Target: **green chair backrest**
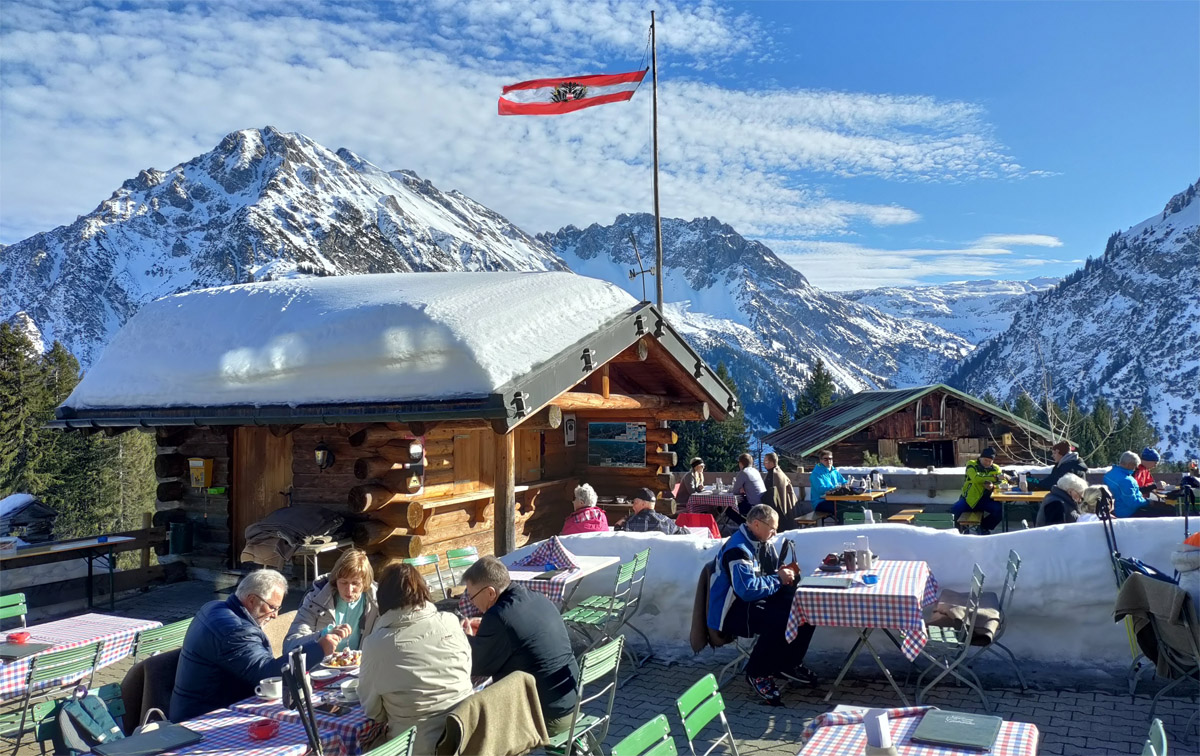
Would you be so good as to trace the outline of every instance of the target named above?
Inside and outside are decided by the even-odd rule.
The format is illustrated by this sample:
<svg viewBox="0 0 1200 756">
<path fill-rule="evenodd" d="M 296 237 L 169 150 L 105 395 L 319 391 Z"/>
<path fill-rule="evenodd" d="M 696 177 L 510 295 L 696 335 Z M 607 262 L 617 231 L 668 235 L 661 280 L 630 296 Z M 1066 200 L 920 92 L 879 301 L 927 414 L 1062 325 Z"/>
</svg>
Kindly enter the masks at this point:
<svg viewBox="0 0 1200 756">
<path fill-rule="evenodd" d="M 21 626 L 25 627 L 25 616 L 27 613 L 27 607 L 24 593 L 14 593 L 0 596 L 0 620 L 6 619 L 14 617 L 19 617 Z"/>
<path fill-rule="evenodd" d="M 933 513 L 923 512 L 915 515 L 912 522 L 913 525 L 938 529 L 952 529 L 955 527 L 954 516 L 950 513 Z"/>
<path fill-rule="evenodd" d="M 135 642 L 134 651 L 135 658 L 140 660 L 155 654 L 173 650 L 182 646 L 186 634 L 193 618 L 188 618 L 161 627 L 144 630 L 139 633 Z"/>
<path fill-rule="evenodd" d="M 389 740 L 385 743 L 367 752 L 364 756 L 412 756 L 414 748 L 416 727 L 409 728 L 396 737 Z"/>
<path fill-rule="evenodd" d="M 585 653 L 579 661 L 580 673 L 577 690 L 577 702 L 571 726 L 571 736 L 568 742 L 573 741 L 576 733 L 575 727 L 583 706 L 607 695 L 606 709 L 600 723 L 593 731 L 598 742 L 603 742 L 608 730 L 618 685 L 619 665 L 625 640 L 623 635 L 605 644 Z M 611 674 L 611 678 L 596 692 L 585 696 L 585 692 L 591 684 L 601 680 Z"/>
<path fill-rule="evenodd" d="M 673 740 L 670 735 L 668 722 L 666 717 L 661 714 L 640 727 L 613 747 L 611 752 L 611 756 L 677 756 L 677 751 Z"/>
<path fill-rule="evenodd" d="M 1019 555 L 1015 550 L 1010 549 L 1008 556 L 1005 581 L 1001 592 L 999 596 L 999 604 L 998 608 L 1002 615 L 1001 620 L 1003 622 L 1003 614 L 1009 603 L 1014 592 L 1022 560 Z"/>
<path fill-rule="evenodd" d="M 477 561 L 479 557 L 477 548 L 473 546 L 448 550 L 446 553 L 447 563 L 450 570 L 452 582 L 456 583 L 460 580 L 461 572 Z M 456 574 L 456 570 L 461 571 Z"/>
<path fill-rule="evenodd" d="M 852 511 L 843 513 L 843 524 L 865 524 L 865 514 L 862 512 L 854 512 Z"/>
<path fill-rule="evenodd" d="M 727 739 L 731 753 L 738 754 L 736 744 L 724 713 L 725 705 L 715 676 L 709 673 L 694 684 L 676 702 L 690 750 L 694 756 L 696 752 L 693 741 L 706 726 L 719 717 L 726 732 L 704 754 L 710 753 L 719 744 Z"/>
<path fill-rule="evenodd" d="M 425 575 L 426 582 L 432 591 L 433 588 L 433 579 L 436 578 L 437 584 L 437 589 L 441 591 L 446 598 L 450 598 L 450 591 L 445 579 L 440 570 L 440 557 L 435 553 L 431 553 L 409 558 L 403 558 L 402 563 L 419 568 L 424 566 L 433 565 L 435 569 L 434 573 Z"/>
<path fill-rule="evenodd" d="M 978 617 L 978 611 L 982 596 L 985 579 L 984 573 L 976 562 L 973 566 L 972 584 L 967 603 L 967 612 L 963 622 L 962 633 L 962 641 L 969 646 L 974 636 L 974 630 Z"/>
<path fill-rule="evenodd" d="M 68 679 L 91 673 L 95 667 L 103 645 L 103 641 L 97 641 L 86 645 L 60 651 L 52 651 L 34 657 L 27 678 L 27 686 L 30 691 L 39 684 L 61 679 Z"/>
</svg>

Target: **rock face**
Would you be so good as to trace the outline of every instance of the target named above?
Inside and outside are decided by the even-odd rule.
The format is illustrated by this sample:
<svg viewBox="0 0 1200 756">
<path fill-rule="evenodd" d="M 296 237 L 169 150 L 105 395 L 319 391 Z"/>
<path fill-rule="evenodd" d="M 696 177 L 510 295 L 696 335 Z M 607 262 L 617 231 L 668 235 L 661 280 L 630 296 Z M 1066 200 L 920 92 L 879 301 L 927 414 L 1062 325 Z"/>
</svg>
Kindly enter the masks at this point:
<svg viewBox="0 0 1200 756">
<path fill-rule="evenodd" d="M 915 385 L 940 381 L 972 347 L 966 339 L 924 321 L 889 316 L 875 308 L 816 288 L 763 244 L 746 239 L 716 218 L 663 219 L 664 297 L 670 320 L 712 364 L 724 360 L 738 385 L 752 425 L 767 430 L 775 428 L 782 394 L 795 395 L 818 357 L 830 368 L 841 392 L 849 393 L 868 388 Z M 552 234 L 539 235 L 575 272 L 619 284 L 640 300 L 644 279 L 647 298 L 655 298 L 653 276 L 631 282 L 628 272 L 638 265 L 630 235 L 635 239 L 645 267 L 652 268 L 654 251 L 653 215 L 620 215 L 613 224 L 580 229 L 570 226 Z"/>
<path fill-rule="evenodd" d="M 502 270 L 565 270 L 564 264 L 548 249 L 492 211 L 458 192 L 443 192 L 409 171 L 385 172 L 347 150 L 333 152 L 299 134 L 286 134 L 269 127 L 229 133 L 214 150 L 164 172 L 150 169 L 127 181 L 91 213 L 70 224 L 0 249 L 0 318 L 9 319 L 23 309 L 48 343 L 60 339 L 87 367 L 114 334 L 143 303 L 168 294 L 219 285 L 292 276 L 413 271 Z"/>
<path fill-rule="evenodd" d="M 1086 408 L 1099 396 L 1125 408 L 1140 404 L 1164 438 L 1160 449 L 1175 459 L 1195 457 L 1200 449 L 1200 199 L 1199 181 L 1171 199 L 1160 214 L 1111 237 L 1102 256 L 1088 261 L 1087 265 L 1050 290 L 1031 295 L 1015 312 L 1009 329 L 981 346 L 955 373 L 952 383 L 974 393 L 993 392 L 998 398 L 1013 398 L 1024 389 L 1039 397 L 1044 378 L 1049 378 L 1054 396 L 1062 403 L 1071 398 Z"/>
</svg>

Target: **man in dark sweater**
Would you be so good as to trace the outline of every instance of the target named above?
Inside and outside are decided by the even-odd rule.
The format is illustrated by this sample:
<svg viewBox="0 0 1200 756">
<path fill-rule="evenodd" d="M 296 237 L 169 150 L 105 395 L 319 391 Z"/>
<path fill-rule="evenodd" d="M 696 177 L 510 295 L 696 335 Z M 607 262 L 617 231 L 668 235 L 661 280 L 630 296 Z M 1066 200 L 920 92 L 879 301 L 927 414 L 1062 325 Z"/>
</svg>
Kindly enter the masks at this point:
<svg viewBox="0 0 1200 756">
<path fill-rule="evenodd" d="M 1050 448 L 1055 464 L 1050 473 L 1043 478 L 1030 484 L 1030 491 L 1051 491 L 1065 474 L 1073 474 L 1085 480 L 1088 472 L 1087 466 L 1066 441 L 1059 441 Z"/>
<path fill-rule="evenodd" d="M 548 598 L 518 585 L 511 585 L 507 567 L 493 556 L 480 558 L 465 571 L 463 581 L 470 601 L 483 615 L 476 625 L 470 621 L 472 660 L 472 676 L 501 678 L 514 671 L 524 671 L 534 677 L 548 732 L 553 735 L 566 731 L 570 726 L 577 699 L 578 665 L 574 656 L 566 627 L 558 610 Z"/>
</svg>

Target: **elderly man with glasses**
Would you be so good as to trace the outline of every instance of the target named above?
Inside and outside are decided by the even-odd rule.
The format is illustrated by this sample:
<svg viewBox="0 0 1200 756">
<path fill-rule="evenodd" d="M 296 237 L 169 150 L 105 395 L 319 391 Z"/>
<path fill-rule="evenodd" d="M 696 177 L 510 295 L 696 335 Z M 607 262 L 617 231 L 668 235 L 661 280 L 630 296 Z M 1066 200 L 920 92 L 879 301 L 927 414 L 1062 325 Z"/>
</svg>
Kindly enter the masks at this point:
<svg viewBox="0 0 1200 756">
<path fill-rule="evenodd" d="M 260 569 L 247 575 L 227 600 L 209 602 L 200 609 L 188 630 L 181 650 L 168 714 L 172 721 L 180 722 L 229 705 L 252 695 L 260 680 L 280 675 L 284 660 L 274 657 L 262 627 L 277 616 L 287 591 L 287 582 L 280 573 L 269 569 Z M 313 667 L 333 651 L 344 636 L 335 630 L 316 641 L 302 644 L 308 665 Z"/>
<path fill-rule="evenodd" d="M 484 556 L 474 563 L 463 573 L 463 582 L 471 603 L 484 615 L 480 619 L 463 621 L 471 644 L 473 677 L 491 677 L 498 680 L 515 671 L 524 671 L 534 678 L 548 732 L 553 736 L 569 729 L 577 697 L 576 690 L 579 672 L 566 627 L 558 610 L 547 597 L 511 583 L 507 567 L 493 556 Z"/>
<path fill-rule="evenodd" d="M 846 485 L 847 481 L 841 473 L 834 466 L 832 450 L 827 449 L 820 452 L 818 456 L 819 463 L 810 474 L 810 499 L 814 506 L 815 511 L 830 514 L 836 514 L 836 507 L 834 503 L 826 501 L 825 497 L 828 492 L 841 486 Z"/>
</svg>

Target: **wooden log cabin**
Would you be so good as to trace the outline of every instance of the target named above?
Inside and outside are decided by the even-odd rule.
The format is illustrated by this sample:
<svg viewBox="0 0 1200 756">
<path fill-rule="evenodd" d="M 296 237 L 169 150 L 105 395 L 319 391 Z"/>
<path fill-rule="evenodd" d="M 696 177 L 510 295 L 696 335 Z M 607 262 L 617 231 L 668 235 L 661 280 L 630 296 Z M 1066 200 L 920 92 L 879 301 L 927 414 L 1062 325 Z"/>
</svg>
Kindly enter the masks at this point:
<svg viewBox="0 0 1200 756">
<path fill-rule="evenodd" d="M 839 466 L 861 466 L 866 451 L 881 458 L 898 458 L 902 465 L 915 468 L 963 466 L 988 446 L 996 448 L 998 464 L 1043 462 L 1049 458 L 1049 446 L 1059 440 L 1048 430 L 995 406 L 943 384 L 902 389 L 858 392 L 763 437 L 763 441 L 794 462 L 812 468 L 821 449 L 831 448 Z"/>
<path fill-rule="evenodd" d="M 559 532 L 579 482 L 590 482 L 601 495 L 628 495 L 641 486 L 669 495 L 673 440 L 666 421 L 725 417 L 738 409 L 735 397 L 655 308 L 606 283 L 566 273 L 417 273 L 311 279 L 243 285 L 167 297 L 148 305 L 129 321 L 58 412 L 54 426 L 83 432 L 139 430 L 156 433 L 159 518 L 187 519 L 196 525 L 195 548 L 185 559 L 195 570 L 237 568 L 247 527 L 288 502 L 326 506 L 351 520 L 354 542 L 383 561 L 470 546 L 498 555 Z M 210 476 L 192 485 L 189 463 Z"/>
</svg>

